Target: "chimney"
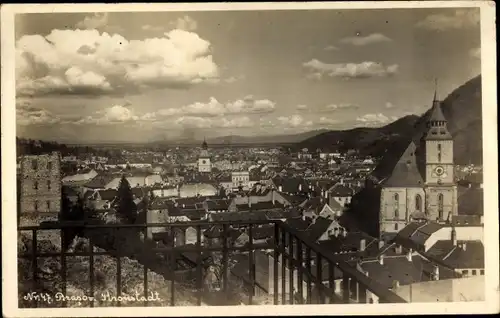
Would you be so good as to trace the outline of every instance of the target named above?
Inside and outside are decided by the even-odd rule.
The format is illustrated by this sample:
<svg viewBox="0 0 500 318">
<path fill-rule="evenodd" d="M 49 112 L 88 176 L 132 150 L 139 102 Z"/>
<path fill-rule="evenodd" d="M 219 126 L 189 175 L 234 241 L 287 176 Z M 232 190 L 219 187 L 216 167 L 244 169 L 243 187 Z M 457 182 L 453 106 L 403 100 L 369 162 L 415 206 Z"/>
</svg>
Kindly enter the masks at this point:
<svg viewBox="0 0 500 318">
<path fill-rule="evenodd" d="M 344 180 L 345 179 L 341 178 L 340 183 L 342 186 L 344 184 Z"/>
<path fill-rule="evenodd" d="M 457 242 L 456 231 L 454 227 L 452 227 L 451 236 L 451 241 L 452 239 L 453 246 L 457 246 Z"/>
<path fill-rule="evenodd" d="M 281 192 L 283 191 L 281 184 L 279 187 L 278 185 L 278 191 Z"/>
<path fill-rule="evenodd" d="M 398 289 L 400 286 L 400 284 L 398 280 L 394 280 L 392 286 L 393 291 L 394 289 Z"/>
<path fill-rule="evenodd" d="M 366 241 L 365 239 L 361 239 L 360 242 L 360 251 L 364 251 L 366 247 Z"/>
<path fill-rule="evenodd" d="M 274 206 L 275 202 L 275 190 L 273 189 L 271 190 L 272 194 L 272 203 Z"/>
<path fill-rule="evenodd" d="M 347 235 L 347 230 L 345 228 L 341 228 L 343 229 L 342 232 L 344 237 L 348 236 Z"/>
<path fill-rule="evenodd" d="M 384 255 L 382 254 L 378 257 L 379 263 L 380 265 L 384 265 Z"/>
<path fill-rule="evenodd" d="M 407 255 L 407 260 L 410 262 L 412 262 L 412 252 L 413 252 L 411 248 L 408 250 L 406 257 Z"/>
<path fill-rule="evenodd" d="M 402 252 L 402 246 L 401 245 L 397 245 L 396 248 L 396 252 L 397 254 L 401 254 Z"/>
<path fill-rule="evenodd" d="M 300 193 L 302 190 L 302 185 L 303 184 L 299 183 L 298 190 Z"/>
<path fill-rule="evenodd" d="M 435 265 L 434 264 L 433 271 L 433 279 L 435 280 L 439 280 L 439 266 Z"/>
<path fill-rule="evenodd" d="M 357 182 L 357 186 L 360 187 L 361 187 L 361 181 L 358 180 Z"/>
<path fill-rule="evenodd" d="M 384 247 L 385 243 L 383 240 L 380 240 L 378 243 L 378 249 L 380 250 Z"/>
</svg>

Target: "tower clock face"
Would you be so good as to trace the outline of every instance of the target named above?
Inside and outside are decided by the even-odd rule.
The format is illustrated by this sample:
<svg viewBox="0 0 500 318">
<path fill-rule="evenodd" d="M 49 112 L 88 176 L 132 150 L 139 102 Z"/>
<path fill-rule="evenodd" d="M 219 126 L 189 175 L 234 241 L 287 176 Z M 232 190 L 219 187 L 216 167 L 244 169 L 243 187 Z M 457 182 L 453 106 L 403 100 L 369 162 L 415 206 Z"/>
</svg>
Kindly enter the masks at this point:
<svg viewBox="0 0 500 318">
<path fill-rule="evenodd" d="M 204 160 L 203 159 L 202 164 L 206 164 L 206 160 Z"/>
<path fill-rule="evenodd" d="M 444 173 L 445 172 L 443 167 L 439 166 L 437 167 L 436 167 L 434 171 L 437 176 L 442 176 Z"/>
</svg>

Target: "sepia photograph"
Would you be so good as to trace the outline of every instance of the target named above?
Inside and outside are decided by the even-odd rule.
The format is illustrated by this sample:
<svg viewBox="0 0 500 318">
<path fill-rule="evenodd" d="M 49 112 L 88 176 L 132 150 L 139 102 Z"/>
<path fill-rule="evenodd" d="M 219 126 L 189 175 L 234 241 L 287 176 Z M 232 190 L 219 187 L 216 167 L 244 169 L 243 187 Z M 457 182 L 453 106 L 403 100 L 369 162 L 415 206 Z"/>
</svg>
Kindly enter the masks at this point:
<svg viewBox="0 0 500 318">
<path fill-rule="evenodd" d="M 279 308 L 289 308 L 288 314 L 349 313 L 351 309 L 373 315 L 375 306 L 389 304 L 402 313 L 422 313 L 426 306 L 443 305 L 442 313 L 470 303 L 474 311 L 499 309 L 496 68 L 494 2 L 422 2 L 352 3 L 213 4 L 156 5 L 7 5 L 2 8 L 2 236 L 10 238 L 3 245 L 4 296 L 7 290 L 10 317 L 33 316 L 144 315 L 164 307 L 198 307 L 197 315 L 217 314 L 235 315 L 280 313 Z M 175 311 L 176 315 L 194 315 L 188 311 Z M 163 309 L 163 314 L 172 315 L 171 309 Z"/>
</svg>

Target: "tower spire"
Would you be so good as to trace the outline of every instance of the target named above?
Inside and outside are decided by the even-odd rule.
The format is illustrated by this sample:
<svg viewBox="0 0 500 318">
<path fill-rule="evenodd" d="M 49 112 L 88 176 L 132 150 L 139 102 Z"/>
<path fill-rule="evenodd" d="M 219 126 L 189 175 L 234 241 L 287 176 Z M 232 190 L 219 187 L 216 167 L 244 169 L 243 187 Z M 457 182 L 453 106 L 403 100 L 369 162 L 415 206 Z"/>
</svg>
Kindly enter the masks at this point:
<svg viewBox="0 0 500 318">
<path fill-rule="evenodd" d="M 438 85 L 438 81 L 436 77 L 434 80 L 435 88 L 433 102 L 434 102 L 438 101 L 437 96 Z"/>
</svg>

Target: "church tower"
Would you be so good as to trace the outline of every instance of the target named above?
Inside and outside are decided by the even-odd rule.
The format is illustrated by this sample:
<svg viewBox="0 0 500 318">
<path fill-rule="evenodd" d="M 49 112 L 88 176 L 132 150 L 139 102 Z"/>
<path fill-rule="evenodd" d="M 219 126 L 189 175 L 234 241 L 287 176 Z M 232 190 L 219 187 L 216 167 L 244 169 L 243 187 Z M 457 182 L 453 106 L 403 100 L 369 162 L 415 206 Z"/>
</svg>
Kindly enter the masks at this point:
<svg viewBox="0 0 500 318">
<path fill-rule="evenodd" d="M 440 101 L 438 101 L 435 92 L 434 96 L 432 109 L 427 124 L 427 130 L 424 136 L 425 150 L 425 171 L 426 213 L 429 220 L 441 222 L 451 220 L 451 216 L 457 214 L 457 187 L 455 182 L 453 150 L 454 146 L 453 142 L 453 138 L 447 128 L 447 121 L 443 114 Z"/>
<path fill-rule="evenodd" d="M 206 140 L 204 140 L 202 144 L 201 151 L 198 160 L 198 171 L 201 172 L 211 172 L 212 167 L 211 166 L 211 159 L 208 150 L 208 146 L 206 142 Z"/>
</svg>

